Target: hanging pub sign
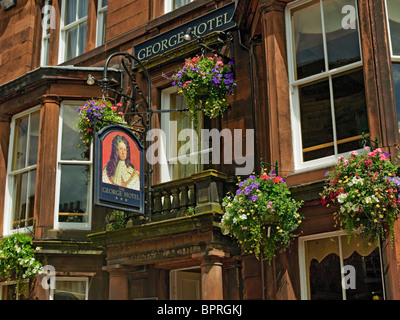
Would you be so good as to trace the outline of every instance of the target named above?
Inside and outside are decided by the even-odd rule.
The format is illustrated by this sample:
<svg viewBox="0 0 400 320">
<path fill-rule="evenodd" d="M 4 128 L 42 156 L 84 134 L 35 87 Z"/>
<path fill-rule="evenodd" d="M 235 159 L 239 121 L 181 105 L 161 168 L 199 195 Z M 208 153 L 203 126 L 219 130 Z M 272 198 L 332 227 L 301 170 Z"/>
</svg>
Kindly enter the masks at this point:
<svg viewBox="0 0 400 320">
<path fill-rule="evenodd" d="M 225 31 L 232 28 L 237 24 L 232 20 L 235 9 L 235 3 L 233 2 L 229 4 L 191 21 L 185 24 L 166 32 L 149 39 L 133 47 L 133 53 L 139 60 L 144 61 L 148 60 L 155 56 L 162 54 L 183 44 L 185 41 L 183 37 L 188 29 L 190 27 L 197 36 L 202 37 L 215 31 Z"/>
<path fill-rule="evenodd" d="M 94 199 L 95 204 L 121 210 L 144 214 L 144 199 L 145 195 L 144 178 L 144 148 L 137 138 L 131 131 L 124 127 L 116 125 L 109 125 L 95 135 L 95 150 Z"/>
</svg>

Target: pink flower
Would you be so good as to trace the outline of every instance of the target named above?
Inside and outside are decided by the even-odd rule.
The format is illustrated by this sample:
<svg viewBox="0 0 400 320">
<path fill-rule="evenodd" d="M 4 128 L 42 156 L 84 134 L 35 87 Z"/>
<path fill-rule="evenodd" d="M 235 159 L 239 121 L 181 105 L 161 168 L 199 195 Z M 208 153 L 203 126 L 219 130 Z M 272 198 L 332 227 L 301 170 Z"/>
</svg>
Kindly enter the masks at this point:
<svg viewBox="0 0 400 320">
<path fill-rule="evenodd" d="M 223 66 L 224 65 L 222 61 L 217 61 L 216 64 L 216 66 Z"/>
<path fill-rule="evenodd" d="M 375 151 L 375 153 L 382 153 L 382 152 L 381 148 L 377 148 Z"/>
<path fill-rule="evenodd" d="M 111 108 L 113 111 L 117 111 L 117 107 L 115 106 L 111 106 Z"/>
<path fill-rule="evenodd" d="M 387 161 L 388 159 L 386 156 L 382 155 L 381 155 L 379 159 L 383 161 Z"/>
<path fill-rule="evenodd" d="M 116 106 L 121 107 L 122 105 L 122 103 L 117 103 Z"/>
<path fill-rule="evenodd" d="M 118 116 L 119 115 L 123 116 L 123 112 L 119 111 L 121 112 L 118 112 Z"/>
<path fill-rule="evenodd" d="M 358 154 L 358 152 L 357 151 L 354 151 L 350 152 L 350 155 L 353 156 L 357 156 Z"/>
</svg>

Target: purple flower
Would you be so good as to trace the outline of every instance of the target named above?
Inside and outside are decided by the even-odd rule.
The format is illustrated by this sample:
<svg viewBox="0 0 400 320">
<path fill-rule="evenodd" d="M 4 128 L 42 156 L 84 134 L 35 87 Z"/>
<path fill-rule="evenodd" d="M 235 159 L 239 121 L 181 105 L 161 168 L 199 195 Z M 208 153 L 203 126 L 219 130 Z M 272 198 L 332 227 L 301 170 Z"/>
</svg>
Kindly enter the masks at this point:
<svg viewBox="0 0 400 320">
<path fill-rule="evenodd" d="M 248 199 L 248 200 L 255 201 L 259 198 L 258 197 L 257 195 L 252 195 L 254 196 L 250 196 Z"/>
</svg>

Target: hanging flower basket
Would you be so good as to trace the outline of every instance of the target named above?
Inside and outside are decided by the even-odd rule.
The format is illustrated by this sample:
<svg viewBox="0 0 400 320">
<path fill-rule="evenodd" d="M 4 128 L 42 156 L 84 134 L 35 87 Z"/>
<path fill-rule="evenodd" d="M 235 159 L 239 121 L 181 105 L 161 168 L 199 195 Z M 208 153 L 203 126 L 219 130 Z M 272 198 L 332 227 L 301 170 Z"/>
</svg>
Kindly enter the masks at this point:
<svg viewBox="0 0 400 320">
<path fill-rule="evenodd" d="M 271 260 L 279 249 L 284 250 L 295 235 L 295 231 L 302 221 L 304 217 L 298 212 L 303 202 L 304 201 L 296 201 L 291 197 L 291 193 L 284 179 L 272 171 L 268 174 L 264 174 L 260 176 L 251 175 L 245 180 L 238 183 L 238 188 L 235 194 L 226 196 L 223 200 L 224 213 L 220 224 L 222 232 L 230 235 L 236 239 L 243 250 L 248 253 L 254 253 L 258 259 Z"/>
<path fill-rule="evenodd" d="M 30 236 L 24 233 L 18 233 L 1 239 L 0 244 L 0 278 L 3 279 L 12 280 L 16 281 L 17 288 L 17 292 L 22 281 L 32 278 L 37 275 L 44 272 L 42 265 L 35 257 L 35 253 L 41 248 L 37 247 L 36 249 L 32 247 L 32 240 Z"/>
<path fill-rule="evenodd" d="M 399 216 L 400 195 L 399 191 L 400 185 L 400 179 L 397 175 L 397 167 L 393 165 L 389 159 L 390 155 L 382 152 L 381 148 L 371 151 L 367 146 L 364 151 L 360 154 L 355 151 L 351 152 L 349 158 L 339 157 L 338 161 L 333 170 L 325 174 L 328 178 L 325 184 L 321 197 L 322 204 L 328 206 L 332 203 L 337 210 L 334 214 L 336 228 L 337 227 L 345 229 L 349 238 L 356 235 L 361 237 L 367 245 L 371 245 L 377 241 L 379 237 L 384 238 L 388 236 L 393 240 L 393 234 L 394 224 Z"/>
<path fill-rule="evenodd" d="M 110 101 L 102 99 L 94 99 L 87 101 L 85 105 L 80 108 L 78 112 L 78 120 L 76 124 L 76 128 L 80 131 L 81 135 L 82 143 L 86 145 L 90 145 L 93 139 L 94 131 L 94 124 L 96 121 L 96 131 L 99 131 L 103 128 L 111 124 L 126 124 L 123 112 L 119 111 L 119 109 L 122 105 L 118 103 L 114 106 Z"/>
<path fill-rule="evenodd" d="M 216 54 L 212 57 L 207 57 L 202 59 L 198 56 L 186 60 L 185 65 L 170 77 L 164 76 L 172 81 L 172 85 L 181 89 L 177 92 L 184 97 L 192 119 L 197 127 L 198 122 L 198 111 L 201 111 L 210 118 L 215 118 L 223 114 L 230 106 L 227 100 L 228 96 L 233 94 L 234 90 L 237 85 L 233 73 L 233 61 L 225 65 Z"/>
</svg>

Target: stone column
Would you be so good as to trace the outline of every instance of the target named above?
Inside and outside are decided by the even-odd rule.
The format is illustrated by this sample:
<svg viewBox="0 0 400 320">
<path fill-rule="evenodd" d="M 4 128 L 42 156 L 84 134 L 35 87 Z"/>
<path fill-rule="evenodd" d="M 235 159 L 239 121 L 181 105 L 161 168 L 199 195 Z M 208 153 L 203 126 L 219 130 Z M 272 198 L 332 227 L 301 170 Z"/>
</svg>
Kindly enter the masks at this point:
<svg viewBox="0 0 400 320">
<path fill-rule="evenodd" d="M 215 249 L 210 251 L 202 256 L 201 269 L 201 284 L 202 288 L 201 297 L 202 300 L 223 300 L 223 281 L 222 264 L 221 259 L 226 257 L 230 255 L 220 250 Z"/>
<path fill-rule="evenodd" d="M 128 274 L 129 270 L 123 266 L 118 264 L 118 265 L 103 267 L 103 270 L 109 272 L 109 300 L 128 300 Z"/>
<path fill-rule="evenodd" d="M 39 238 L 46 238 L 45 231 L 53 226 L 54 218 L 55 195 L 54 191 L 56 187 L 57 163 L 58 130 L 59 120 L 59 111 L 61 99 L 56 95 L 46 95 L 42 97 L 42 106 L 40 112 L 40 132 L 38 148 L 37 169 L 37 180 L 35 193 L 34 216 L 37 220 L 36 225 L 41 227 L 36 229 L 36 236 Z"/>
<path fill-rule="evenodd" d="M 265 82 L 264 89 L 266 93 L 266 103 L 265 110 L 258 110 L 260 116 L 256 116 L 257 126 L 258 130 L 264 130 L 267 126 L 269 141 L 267 153 L 270 157 L 269 162 L 272 163 L 279 160 L 279 170 L 288 172 L 293 171 L 293 158 L 290 110 L 290 101 L 289 86 L 287 64 L 286 41 L 285 12 L 286 2 L 277 0 L 262 0 L 260 3 L 262 40 L 264 47 Z"/>
</svg>

